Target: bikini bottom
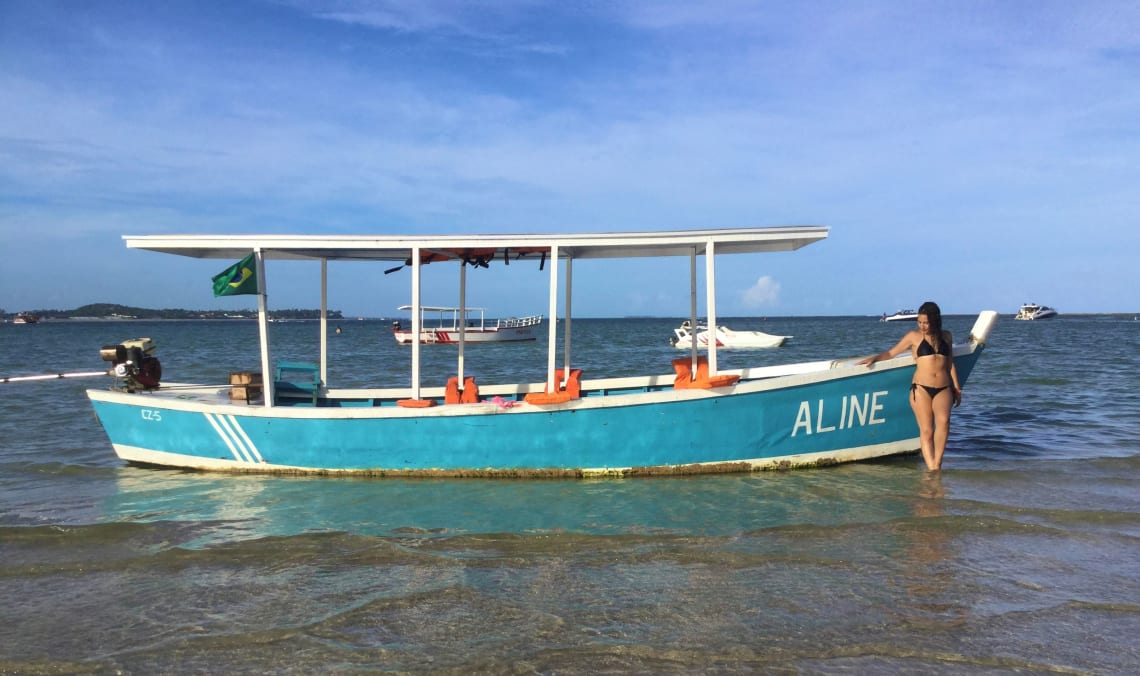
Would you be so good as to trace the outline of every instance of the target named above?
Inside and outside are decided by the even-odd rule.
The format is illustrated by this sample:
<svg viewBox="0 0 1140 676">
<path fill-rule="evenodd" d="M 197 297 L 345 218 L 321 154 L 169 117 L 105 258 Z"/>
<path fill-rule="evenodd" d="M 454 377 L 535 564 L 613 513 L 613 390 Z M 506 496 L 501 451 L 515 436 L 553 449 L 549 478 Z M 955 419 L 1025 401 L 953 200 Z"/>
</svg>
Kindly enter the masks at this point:
<svg viewBox="0 0 1140 676">
<path fill-rule="evenodd" d="M 950 386 L 933 387 L 931 386 L 921 385 L 917 383 L 912 383 L 911 387 L 912 401 L 915 397 L 916 388 L 921 387 L 924 389 L 932 400 L 941 392 Z"/>
</svg>

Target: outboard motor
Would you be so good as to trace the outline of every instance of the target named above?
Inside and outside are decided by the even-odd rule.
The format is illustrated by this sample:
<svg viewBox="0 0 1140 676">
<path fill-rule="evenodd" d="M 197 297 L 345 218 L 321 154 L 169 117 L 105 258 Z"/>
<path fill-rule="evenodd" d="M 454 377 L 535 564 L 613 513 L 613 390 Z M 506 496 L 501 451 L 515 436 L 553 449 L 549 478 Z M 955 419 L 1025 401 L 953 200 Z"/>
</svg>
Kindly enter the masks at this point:
<svg viewBox="0 0 1140 676">
<path fill-rule="evenodd" d="M 114 376 L 118 379 L 122 379 L 124 388 L 129 391 L 158 389 L 161 377 L 161 366 L 159 360 L 153 356 L 156 348 L 151 338 L 139 338 L 124 341 L 120 344 L 103 346 L 100 351 L 101 359 L 112 363 Z"/>
</svg>

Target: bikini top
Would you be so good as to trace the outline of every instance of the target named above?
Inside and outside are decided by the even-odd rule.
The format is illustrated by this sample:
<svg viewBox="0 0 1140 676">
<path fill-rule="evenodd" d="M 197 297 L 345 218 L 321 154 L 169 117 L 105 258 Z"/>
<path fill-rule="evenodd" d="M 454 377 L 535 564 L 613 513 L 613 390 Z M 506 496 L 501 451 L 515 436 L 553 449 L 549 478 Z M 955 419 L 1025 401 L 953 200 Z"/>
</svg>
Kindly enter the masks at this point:
<svg viewBox="0 0 1140 676">
<path fill-rule="evenodd" d="M 951 354 L 950 349 L 945 340 L 940 341 L 939 347 L 936 351 L 925 338 L 923 339 L 916 350 L 916 357 L 921 357 L 935 355 L 950 356 Z"/>
</svg>

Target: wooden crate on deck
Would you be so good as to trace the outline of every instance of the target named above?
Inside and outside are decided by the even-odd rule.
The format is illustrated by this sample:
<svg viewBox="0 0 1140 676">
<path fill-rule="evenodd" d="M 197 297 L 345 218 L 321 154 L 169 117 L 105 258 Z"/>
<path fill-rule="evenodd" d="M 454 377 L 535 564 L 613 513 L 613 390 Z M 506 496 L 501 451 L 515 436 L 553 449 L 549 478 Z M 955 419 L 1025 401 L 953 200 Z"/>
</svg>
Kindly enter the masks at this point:
<svg viewBox="0 0 1140 676">
<path fill-rule="evenodd" d="M 263 384 L 261 372 L 230 372 L 230 383 L 231 387 L 230 396 L 231 400 L 238 401 L 250 401 L 262 398 L 263 394 Z"/>
<path fill-rule="evenodd" d="M 261 372 L 231 372 L 229 378 L 230 385 L 247 385 L 254 384 L 259 385 L 263 384 Z"/>
</svg>

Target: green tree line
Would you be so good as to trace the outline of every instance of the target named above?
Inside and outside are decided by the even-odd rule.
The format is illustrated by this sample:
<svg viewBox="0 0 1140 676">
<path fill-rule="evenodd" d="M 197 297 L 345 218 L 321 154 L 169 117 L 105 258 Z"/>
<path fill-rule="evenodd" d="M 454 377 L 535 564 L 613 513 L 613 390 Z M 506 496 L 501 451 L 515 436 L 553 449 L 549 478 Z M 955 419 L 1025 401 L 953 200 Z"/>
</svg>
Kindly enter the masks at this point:
<svg viewBox="0 0 1140 676">
<path fill-rule="evenodd" d="M 67 319 L 88 318 L 111 319 L 212 319 L 235 318 L 257 318 L 257 310 L 191 310 L 175 308 L 153 309 L 106 303 L 97 303 L 85 305 L 69 310 L 44 309 L 27 311 L 41 319 Z M 271 319 L 320 319 L 320 311 L 309 309 L 279 309 L 268 312 Z M 331 319 L 343 319 L 342 313 L 338 310 L 330 310 L 327 315 Z M 0 310 L 0 316 L 10 319 L 16 315 Z"/>
</svg>

